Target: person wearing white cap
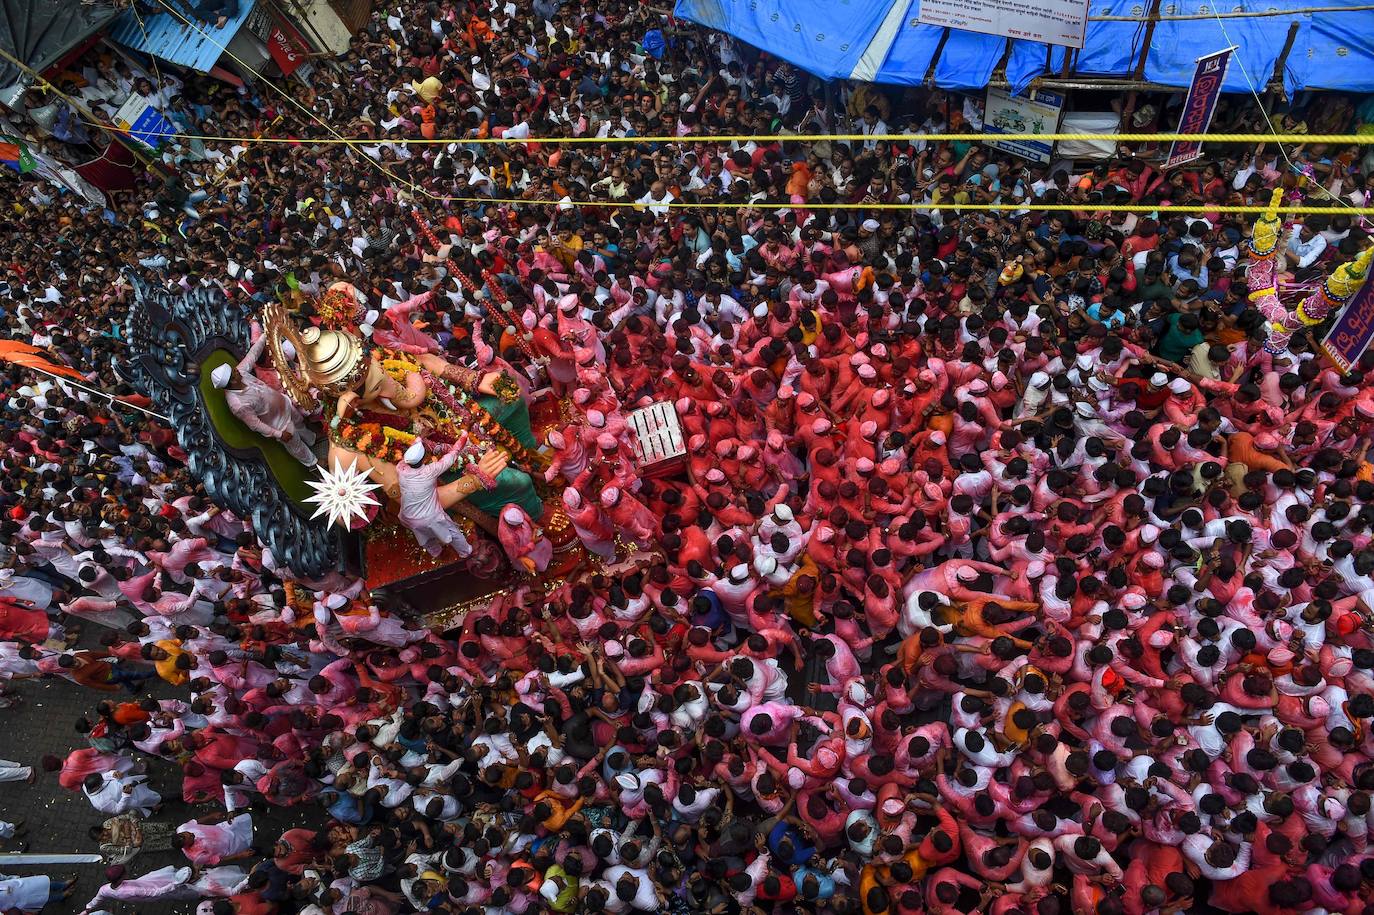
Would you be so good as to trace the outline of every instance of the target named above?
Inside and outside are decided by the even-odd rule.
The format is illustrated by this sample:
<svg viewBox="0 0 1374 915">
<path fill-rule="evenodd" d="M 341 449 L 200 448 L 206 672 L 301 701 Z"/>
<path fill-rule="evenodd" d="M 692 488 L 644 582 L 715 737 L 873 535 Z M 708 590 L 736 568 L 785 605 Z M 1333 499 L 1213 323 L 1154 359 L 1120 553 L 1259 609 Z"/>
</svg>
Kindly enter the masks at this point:
<svg viewBox="0 0 1374 915">
<path fill-rule="evenodd" d="M 225 400 L 232 413 L 252 431 L 267 438 L 279 441 L 291 456 L 307 467 L 314 467 L 318 460 L 312 449 L 317 437 L 293 402 L 282 392 L 259 380 L 253 372 L 267 342 L 266 334 L 261 334 L 237 365 L 222 364 L 211 372 L 210 379 L 213 386 L 224 391 Z"/>
<path fill-rule="evenodd" d="M 430 290 L 385 307 L 383 312 L 368 308 L 359 329 L 370 328 L 370 335 L 374 341 L 385 347 L 414 355 L 425 353 L 439 353 L 441 348 L 435 339 L 417 328 L 412 321 L 410 314 L 431 302 L 434 297 L 434 291 Z M 335 283 L 331 290 L 348 284 Z M 354 290 L 354 294 L 361 300 L 361 294 Z"/>
<path fill-rule="evenodd" d="M 1034 371 L 1029 378 L 1024 392 L 1014 412 L 1014 419 L 1036 415 L 1048 398 L 1051 384 L 1050 376 L 1045 371 Z"/>
<path fill-rule="evenodd" d="M 445 510 L 440 498 L 438 479 L 454 465 L 461 447 L 461 442 L 455 442 L 447 452 L 428 464 L 423 463 L 427 453 L 424 443 L 417 439 L 405 452 L 403 460 L 396 468 L 400 493 L 399 521 L 414 534 L 418 544 L 432 556 L 438 557 L 446 544 L 462 559 L 473 551 L 462 531 Z M 468 486 L 468 494 L 477 488 L 470 481 L 476 479 L 466 475 L 455 486 Z"/>
<path fill-rule="evenodd" d="M 536 527 L 529 515 L 519 506 L 512 503 L 501 510 L 498 522 L 498 539 L 513 565 L 530 574 L 541 572 L 548 568 L 553 556 L 552 544 Z"/>
<path fill-rule="evenodd" d="M 377 322 L 381 316 L 381 312 L 375 309 L 368 309 L 365 314 L 362 321 L 359 325 L 359 331 L 365 336 L 372 337 Z"/>
<path fill-rule="evenodd" d="M 771 539 L 774 533 L 781 532 L 794 542 L 802 540 L 804 533 L 803 528 L 795 519 L 794 513 L 790 506 L 784 501 L 779 501 L 766 516 L 759 522 L 758 537 L 762 540 L 766 541 Z"/>
<path fill-rule="evenodd" d="M 580 491 L 570 486 L 563 490 L 563 500 L 566 511 L 580 539 L 587 549 L 609 562 L 615 560 L 615 529 L 597 501 L 583 500 Z"/>
<path fill-rule="evenodd" d="M 1118 442 L 1123 442 L 1124 438 L 1122 434 L 1103 421 L 1096 405 L 1085 401 L 1076 401 L 1073 405 L 1075 426 L 1083 437 L 1095 437 L 1105 441 Z"/>
</svg>

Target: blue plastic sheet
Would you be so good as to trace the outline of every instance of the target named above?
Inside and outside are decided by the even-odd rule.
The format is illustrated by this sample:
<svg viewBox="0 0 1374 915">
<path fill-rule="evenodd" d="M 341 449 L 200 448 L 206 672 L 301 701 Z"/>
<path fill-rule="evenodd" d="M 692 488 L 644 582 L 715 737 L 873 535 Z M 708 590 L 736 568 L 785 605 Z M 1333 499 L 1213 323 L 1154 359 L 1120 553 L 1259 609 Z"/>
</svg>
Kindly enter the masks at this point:
<svg viewBox="0 0 1374 915">
<path fill-rule="evenodd" d="M 1289 95 L 1306 88 L 1374 92 L 1374 10 L 1242 18 L 1167 20 L 1156 23 L 1142 76 L 1149 81 L 1182 88 L 1190 83 L 1197 58 L 1230 45 L 1237 45 L 1223 89 L 1228 92 L 1264 91 L 1295 22 L 1298 28 L 1281 77 Z M 677 0 L 677 16 L 729 33 L 826 79 L 848 78 L 894 4 L 891 0 Z M 1133 75 L 1144 47 L 1145 22 L 1088 22 L 1084 48 L 1073 57 L 1072 76 L 1128 78 Z M 951 29 L 933 74 L 936 85 L 953 89 L 977 89 L 986 85 L 1007 44 L 1001 37 Z M 945 30 L 917 23 L 918 0 L 897 0 L 908 4 L 906 15 L 877 73 L 877 82 L 901 85 L 922 84 Z M 1039 75 L 1059 75 L 1066 49 L 1016 40 L 1007 61 L 1007 81 L 1020 93 Z M 1227 12 L 1297 10 L 1310 6 L 1310 0 L 1232 0 L 1222 6 Z M 1139 16 L 1149 7 L 1138 0 L 1093 0 L 1091 15 Z M 1215 9 L 1215 0 L 1171 0 L 1165 15 L 1200 14 Z"/>
<path fill-rule="evenodd" d="M 937 63 L 934 80 L 939 87 L 949 89 L 975 89 L 985 87 L 993 71 L 1005 52 L 1006 40 L 1002 37 L 954 29 L 950 29 L 948 39 Z"/>
<path fill-rule="evenodd" d="M 166 12 L 138 15 L 134 9 L 127 9 L 112 27 L 109 34 L 113 40 L 128 47 L 201 72 L 209 72 L 224 53 L 227 46 L 253 10 L 256 0 L 240 0 L 238 15 L 219 28 L 213 24 L 191 19 L 194 25 L 187 25 L 184 20 L 191 17 L 183 12 L 181 18 Z"/>
<path fill-rule="evenodd" d="M 677 0 L 675 15 L 730 34 L 825 79 L 848 78 L 892 4 L 870 0 Z"/>
<path fill-rule="evenodd" d="M 1305 83 L 1305 87 L 1367 93 L 1374 92 L 1374 11 L 1313 14 L 1309 34 L 1309 44 L 1311 48 L 1310 64 Z M 1329 62 L 1331 66 L 1318 66 L 1316 62 Z"/>
<path fill-rule="evenodd" d="M 1085 46 L 1078 54 L 1073 73 L 1086 76 L 1127 78 L 1132 75 L 1143 46 L 1145 23 L 1088 21 L 1085 33 Z M 1061 46 L 1048 46 L 1042 43 L 1018 40 L 1013 43 L 1013 49 L 1007 65 L 1007 79 L 1015 93 L 1022 93 L 1033 79 L 1041 75 L 1058 75 L 1062 68 L 1066 49 Z M 1092 4 L 1092 15 L 1137 15 L 1140 6 L 1130 0 L 1108 0 Z M 1047 47 L 1050 51 L 1047 65 Z"/>
<path fill-rule="evenodd" d="M 1001 37 L 960 30 L 948 30 L 950 34 L 941 53 L 934 75 L 935 83 L 943 89 L 970 89 L 985 86 L 1005 50 L 1006 40 Z M 923 82 L 946 28 L 919 24 L 919 0 L 911 0 L 901 27 L 878 72 L 876 82 L 899 85 L 918 85 Z"/>
<path fill-rule="evenodd" d="M 907 15 L 878 73 L 878 83 L 903 85 L 918 85 L 923 82 L 944 30 L 944 28 L 920 24 L 916 18 L 916 3 L 912 3 Z"/>
<path fill-rule="evenodd" d="M 1233 54 L 1223 87 L 1226 92 L 1263 92 L 1273 73 L 1275 65 L 1285 45 L 1291 21 L 1298 21 L 1299 31 L 1290 59 L 1294 66 L 1287 69 L 1285 83 L 1290 92 L 1302 87 L 1295 84 L 1306 57 L 1304 35 L 1311 17 L 1300 15 L 1294 17 L 1274 16 L 1245 19 L 1201 19 L 1158 23 L 1153 35 L 1144 73 L 1146 80 L 1182 88 L 1190 85 L 1198 58 L 1232 45 L 1238 46 Z M 1253 10 L 1299 8 L 1303 0 L 1242 0 L 1235 4 L 1227 4 L 1228 11 L 1243 8 Z M 1174 14 L 1194 14 L 1215 9 L 1214 0 L 1178 0 Z"/>
<path fill-rule="evenodd" d="M 646 31 L 640 43 L 645 52 L 656 60 L 662 59 L 666 46 L 665 40 L 661 30 L 653 29 Z"/>
</svg>

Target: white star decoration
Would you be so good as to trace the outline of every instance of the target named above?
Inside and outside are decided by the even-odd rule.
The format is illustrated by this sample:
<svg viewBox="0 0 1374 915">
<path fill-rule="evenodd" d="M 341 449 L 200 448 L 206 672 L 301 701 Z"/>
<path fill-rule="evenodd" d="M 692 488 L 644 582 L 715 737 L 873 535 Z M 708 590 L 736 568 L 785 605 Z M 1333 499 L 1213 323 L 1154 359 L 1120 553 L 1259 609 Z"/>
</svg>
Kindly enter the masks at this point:
<svg viewBox="0 0 1374 915">
<path fill-rule="evenodd" d="M 348 468 L 344 468 L 336 456 L 332 473 L 322 468 L 319 480 L 307 482 L 317 493 L 304 501 L 316 503 L 318 507 L 312 516 L 312 520 L 327 513 L 329 523 L 349 528 L 355 514 L 360 520 L 366 520 L 366 508 L 380 504 L 369 493 L 381 487 L 368 481 L 367 472 L 358 472 L 355 458 Z"/>
</svg>

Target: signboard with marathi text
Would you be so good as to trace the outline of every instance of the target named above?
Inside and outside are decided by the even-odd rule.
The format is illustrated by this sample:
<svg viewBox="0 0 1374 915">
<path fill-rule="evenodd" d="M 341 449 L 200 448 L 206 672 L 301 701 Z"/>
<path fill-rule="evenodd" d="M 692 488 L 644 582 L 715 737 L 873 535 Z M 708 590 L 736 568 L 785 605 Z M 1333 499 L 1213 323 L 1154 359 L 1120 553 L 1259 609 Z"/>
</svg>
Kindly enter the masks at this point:
<svg viewBox="0 0 1374 915">
<path fill-rule="evenodd" d="M 918 21 L 926 25 L 953 28 L 1080 49 L 1084 47 L 1084 38 L 1089 7 L 1089 0 L 919 0 Z"/>
<path fill-rule="evenodd" d="M 674 471 L 681 464 L 686 452 L 686 447 L 679 418 L 672 402 L 656 402 L 647 406 L 630 412 L 627 416 L 628 425 L 635 433 L 636 448 L 641 468 L 648 476 L 659 476 Z"/>
<path fill-rule="evenodd" d="M 1203 135 L 1208 129 L 1219 100 L 1233 46 L 1197 59 L 1195 72 L 1185 99 L 1177 133 Z M 1202 140 L 1174 141 L 1164 164 L 1165 169 L 1193 161 L 1202 155 Z"/>
<path fill-rule="evenodd" d="M 1320 347 L 1327 357 L 1343 371 L 1347 371 L 1355 364 L 1374 338 L 1374 283 L 1364 283 L 1346 304 Z"/>
<path fill-rule="evenodd" d="M 986 96 L 984 119 L 984 131 L 989 134 L 1052 134 L 1057 131 L 1065 99 L 1062 95 L 1033 89 L 1023 96 L 1013 95 L 1002 89 L 988 88 Z M 989 139 L 986 145 L 1035 162 L 1050 163 L 1053 147 L 1053 142 L 1030 140 L 1001 140 Z"/>
<path fill-rule="evenodd" d="M 245 24 L 247 29 L 264 43 L 272 59 L 280 69 L 283 76 L 289 76 L 309 59 L 309 47 L 306 41 L 292 25 L 274 12 L 269 10 L 265 4 L 257 4 Z"/>
</svg>

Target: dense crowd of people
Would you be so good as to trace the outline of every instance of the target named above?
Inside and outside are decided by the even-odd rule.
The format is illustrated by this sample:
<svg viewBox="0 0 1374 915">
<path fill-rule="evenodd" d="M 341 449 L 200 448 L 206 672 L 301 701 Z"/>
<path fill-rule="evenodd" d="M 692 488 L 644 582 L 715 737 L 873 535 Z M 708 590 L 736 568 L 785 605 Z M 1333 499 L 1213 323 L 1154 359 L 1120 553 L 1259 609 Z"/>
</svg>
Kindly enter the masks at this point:
<svg viewBox="0 0 1374 915">
<path fill-rule="evenodd" d="M 404 302 L 450 360 L 510 366 L 527 392 L 552 387 L 573 418 L 546 446 L 575 529 L 592 553 L 613 556 L 617 532 L 653 556 L 632 573 L 513 593 L 441 633 L 379 610 L 359 579 L 296 577 L 190 474 L 174 433 L 156 419 L 16 366 L 0 378 L 0 685 L 13 703 L 29 678 L 61 678 L 99 694 L 65 754 L 0 761 L 6 791 L 80 791 L 105 818 L 87 840 L 109 866 L 87 914 L 145 901 L 184 901 L 211 915 L 598 912 L 1020 913 L 1363 912 L 1371 895 L 1374 770 L 1374 546 L 1374 358 L 1341 373 L 1315 354 L 1316 327 L 1273 354 L 1245 289 L 1250 218 L 1170 207 L 1266 202 L 1275 185 L 1292 201 L 1366 203 L 1361 150 L 1302 144 L 1300 133 L 1374 123 L 1374 108 L 1328 97 L 1281 118 L 1286 144 L 1212 150 L 1197 166 L 1161 172 L 1145 149 L 1088 168 L 1030 163 L 973 142 L 790 142 L 790 134 L 942 132 L 978 122 L 977 111 L 937 95 L 851 84 L 829 99 L 805 73 L 637 4 L 406 2 L 375 13 L 335 75 L 324 67 L 309 84 L 224 85 L 106 70 L 126 91 L 157 92 L 182 131 L 201 136 L 294 136 L 297 144 L 173 140 L 160 152 L 173 177 L 116 196 L 105 210 L 32 181 L 11 183 L 0 301 L 4 333 L 84 373 L 86 388 L 129 394 L 118 370 L 131 294 L 125 270 L 167 287 L 220 286 L 246 322 L 273 300 L 311 321 L 322 289 L 345 279 L 378 311 Z M 1283 237 L 1283 289 L 1305 289 L 1369 244 L 1364 221 L 1337 212 L 1294 221 Z M 627 462 L 626 410 L 660 400 L 675 404 L 688 452 L 682 474 L 644 480 Z M 0 876 L 0 910 L 37 911 L 73 893 L 72 877 Z M 535 336 L 541 360 L 487 312 L 488 276 Z M 269 806 L 300 806 L 310 824 L 274 836 L 253 825 Z M 680 141 L 561 145 L 536 138 L 678 136 Z M 148 782 L 156 769 L 179 772 L 180 798 L 163 798 Z M 417 208 L 445 246 L 441 260 L 411 216 Z M 71 74 L 89 103 L 107 100 L 96 80 Z M 1152 217 L 1098 209 L 1124 202 L 1157 205 Z M 181 854 L 185 862 L 148 869 L 141 854 Z M 0 822 L 0 840 L 21 841 L 21 824 Z M 758 135 L 756 142 L 712 142 L 711 134 Z M 932 211 L 930 202 L 1004 208 Z"/>
</svg>

